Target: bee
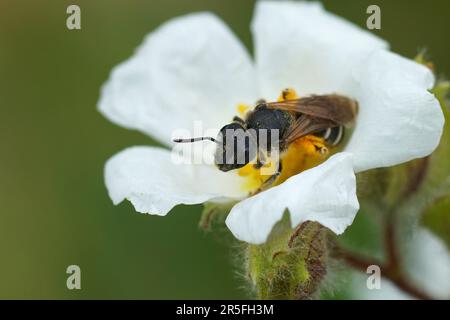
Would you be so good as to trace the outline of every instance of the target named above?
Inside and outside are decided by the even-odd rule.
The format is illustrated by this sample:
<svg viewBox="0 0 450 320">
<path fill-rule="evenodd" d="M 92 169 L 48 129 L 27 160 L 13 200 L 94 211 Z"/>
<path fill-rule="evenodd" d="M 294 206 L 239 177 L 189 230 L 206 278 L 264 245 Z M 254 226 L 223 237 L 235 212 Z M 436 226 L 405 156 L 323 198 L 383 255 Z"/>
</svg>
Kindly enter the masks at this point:
<svg viewBox="0 0 450 320">
<path fill-rule="evenodd" d="M 271 185 L 282 172 L 281 159 L 283 154 L 294 141 L 308 135 L 314 135 L 323 139 L 327 147 L 336 147 L 343 139 L 346 126 L 355 120 L 358 109 L 357 101 L 341 95 L 331 94 L 329 95 L 314 95 L 307 97 L 276 102 L 259 101 L 254 109 L 246 114 L 245 118 L 234 117 L 232 122 L 221 128 L 217 138 L 209 137 L 204 137 L 184 139 L 173 139 L 177 143 L 186 143 L 207 140 L 217 143 L 214 157 L 216 166 L 222 171 L 226 172 L 231 170 L 238 169 L 254 161 L 254 168 L 260 168 L 266 163 L 266 159 L 273 151 L 273 145 L 277 146 L 280 157 L 276 172 L 265 181 L 262 187 Z M 316 150 L 320 152 L 327 152 L 327 150 Z"/>
</svg>

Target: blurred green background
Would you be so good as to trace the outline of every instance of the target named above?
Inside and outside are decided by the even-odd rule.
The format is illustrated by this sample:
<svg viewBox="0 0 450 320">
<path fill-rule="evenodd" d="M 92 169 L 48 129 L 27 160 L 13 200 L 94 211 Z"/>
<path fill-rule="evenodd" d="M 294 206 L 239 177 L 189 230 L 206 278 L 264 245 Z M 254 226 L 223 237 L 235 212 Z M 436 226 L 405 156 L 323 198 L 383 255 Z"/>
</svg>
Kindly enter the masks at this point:
<svg viewBox="0 0 450 320">
<path fill-rule="evenodd" d="M 146 34 L 171 17 L 194 11 L 212 11 L 224 19 L 251 50 L 251 37 L 249 28 L 254 2 L 222 0 L 132 1 L 90 0 L 60 1 L 50 0 L 32 1 L 0 0 L 0 298 L 60 298 L 64 299 L 93 298 L 210 299 L 247 297 L 233 266 L 233 253 L 223 241 L 198 229 L 197 225 L 201 210 L 200 206 L 178 207 L 165 218 L 136 214 L 128 201 L 114 207 L 106 193 L 103 181 L 103 165 L 109 157 L 128 146 L 152 144 L 152 140 L 142 134 L 116 127 L 95 111 L 100 87 L 107 78 L 111 68 L 131 55 Z M 450 2 L 446 0 L 420 1 L 371 1 L 359 0 L 333 1 L 323 1 L 327 9 L 365 28 L 367 6 L 376 2 L 382 9 L 382 30 L 375 32 L 390 42 L 393 50 L 411 58 L 422 48 L 426 47 L 440 74 L 450 75 L 450 51 L 448 17 Z M 82 273 L 82 290 L 69 291 L 66 287 L 66 267 L 72 264 L 80 265 Z M 81 8 L 82 30 L 66 30 L 66 9 L 69 4 L 78 4 Z M 364 216 L 360 215 L 349 231 L 359 242 L 357 229 Z"/>
</svg>

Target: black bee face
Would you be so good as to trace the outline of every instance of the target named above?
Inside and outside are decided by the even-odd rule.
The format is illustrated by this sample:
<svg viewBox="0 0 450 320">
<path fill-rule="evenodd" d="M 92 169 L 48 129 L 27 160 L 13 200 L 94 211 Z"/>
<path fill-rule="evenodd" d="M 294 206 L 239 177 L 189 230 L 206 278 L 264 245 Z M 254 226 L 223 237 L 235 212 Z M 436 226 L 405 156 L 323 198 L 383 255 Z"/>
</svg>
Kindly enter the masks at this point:
<svg viewBox="0 0 450 320">
<path fill-rule="evenodd" d="M 215 163 L 221 171 L 225 172 L 243 167 L 256 157 L 257 150 L 256 139 L 250 135 L 240 123 L 232 123 L 227 125 L 226 125 L 221 129 L 217 138 L 219 142 L 215 152 Z"/>
</svg>

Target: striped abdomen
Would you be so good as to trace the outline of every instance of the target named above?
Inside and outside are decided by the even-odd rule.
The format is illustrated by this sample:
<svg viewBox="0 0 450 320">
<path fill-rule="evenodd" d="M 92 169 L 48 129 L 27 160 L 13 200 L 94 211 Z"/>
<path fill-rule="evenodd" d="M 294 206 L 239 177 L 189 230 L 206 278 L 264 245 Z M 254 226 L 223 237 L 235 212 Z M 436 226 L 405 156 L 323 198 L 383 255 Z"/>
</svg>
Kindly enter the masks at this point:
<svg viewBox="0 0 450 320">
<path fill-rule="evenodd" d="M 339 144 L 343 139 L 345 130 L 344 126 L 338 126 L 330 128 L 313 134 L 324 139 L 327 144 L 331 146 L 335 146 Z"/>
</svg>

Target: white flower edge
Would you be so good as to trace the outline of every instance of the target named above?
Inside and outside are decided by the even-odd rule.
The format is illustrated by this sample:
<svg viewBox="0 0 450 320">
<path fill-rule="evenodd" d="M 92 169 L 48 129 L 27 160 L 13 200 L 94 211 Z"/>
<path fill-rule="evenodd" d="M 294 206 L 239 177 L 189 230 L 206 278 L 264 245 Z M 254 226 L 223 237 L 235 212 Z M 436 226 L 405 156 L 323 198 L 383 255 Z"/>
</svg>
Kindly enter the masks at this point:
<svg viewBox="0 0 450 320">
<path fill-rule="evenodd" d="M 433 87 L 435 79 L 431 71 L 424 66 L 386 50 L 389 44 L 372 34 L 332 14 L 326 12 L 319 3 L 285 1 L 285 2 L 262 1 L 257 4 L 252 25 L 252 31 L 255 44 L 256 68 L 261 91 L 267 96 L 272 97 L 285 87 L 293 87 L 300 95 L 337 93 L 346 95 L 357 100 L 360 106 L 355 129 L 345 151 L 352 153 L 355 171 L 359 172 L 375 168 L 391 166 L 428 155 L 437 147 L 443 130 L 444 118 L 438 101 L 428 90 Z"/>
<path fill-rule="evenodd" d="M 125 127 L 139 130 L 157 138 L 166 145 L 170 145 L 172 130 L 191 127 L 194 120 L 201 120 L 208 126 L 219 128 L 231 119 L 236 104 L 241 102 L 252 103 L 258 98 L 274 99 L 273 95 L 285 86 L 294 87 L 301 94 L 338 92 L 355 98 L 361 103 L 355 131 L 346 149 L 345 169 L 350 162 L 356 172 L 400 163 L 429 154 L 438 145 L 444 121 L 438 102 L 428 91 L 435 81 L 432 73 L 421 65 L 386 51 L 387 45 L 384 41 L 325 11 L 317 3 L 258 1 L 252 28 L 255 40 L 256 63 L 254 67 L 244 48 L 225 25 L 215 16 L 207 13 L 193 14 L 171 20 L 149 35 L 133 57 L 116 68 L 102 90 L 98 109 L 112 121 Z M 105 179 L 110 196 L 116 204 L 127 197 L 139 212 L 164 215 L 177 204 L 192 204 L 212 200 L 243 197 L 238 177 L 227 177 L 214 167 L 198 169 L 209 174 L 209 183 L 191 176 L 188 180 L 184 175 L 174 175 L 178 168 L 167 166 L 168 157 L 156 157 L 141 163 L 141 174 L 132 168 L 124 168 L 133 161 L 125 161 L 127 153 L 133 151 L 131 158 L 139 154 L 130 149 L 109 160 L 105 170 Z M 242 218 L 238 217 L 242 204 L 232 211 L 227 223 L 233 233 L 241 240 L 262 242 L 283 210 L 271 212 L 267 204 L 261 212 L 262 220 L 252 219 L 254 226 L 245 225 L 245 211 Z M 301 183 L 305 174 L 322 176 L 325 181 L 339 180 L 339 170 L 330 159 L 321 166 L 291 178 L 305 189 L 315 190 L 324 199 L 335 197 L 328 190 L 338 190 L 338 186 L 329 188 L 325 182 L 319 185 Z M 357 210 L 354 202 L 334 203 L 336 208 L 344 208 L 332 220 L 320 222 L 339 234 L 351 223 Z M 304 198 L 303 207 L 294 204 L 293 226 L 298 221 L 305 221 L 309 209 L 318 204 L 318 198 Z M 297 195 L 293 183 L 290 188 L 284 187 L 268 192 L 276 198 L 288 199 Z M 155 176 L 152 171 L 167 172 L 171 184 L 164 184 L 163 176 Z M 276 16 L 283 16 L 283 27 L 270 25 L 277 22 Z M 325 176 L 316 171 L 336 167 Z M 347 193 L 355 193 L 355 187 L 349 182 Z M 357 198 L 348 196 L 335 199 L 345 201 Z M 258 199 L 270 200 L 263 191 Z M 193 31 L 196 39 L 188 39 Z M 171 168 L 167 170 L 159 170 L 159 166 Z M 153 187 L 163 183 L 164 189 Z"/>
<path fill-rule="evenodd" d="M 265 242 L 273 227 L 282 217 L 286 209 L 289 211 L 292 225 L 294 227 L 306 221 L 317 221 L 337 234 L 341 234 L 347 226 L 351 224 L 359 208 L 359 204 L 356 195 L 356 180 L 352 164 L 352 156 L 347 153 L 338 153 L 320 165 L 290 178 L 282 184 L 244 200 L 235 205 L 226 219 L 226 224 L 236 238 L 250 243 L 259 244 Z"/>
<path fill-rule="evenodd" d="M 109 159 L 105 166 L 105 181 L 110 197 L 116 205 L 125 199 L 130 201 L 138 212 L 164 216 L 175 206 L 179 204 L 197 204 L 212 200 L 216 201 L 241 199 L 244 194 L 234 187 L 239 184 L 238 177 L 224 173 L 211 166 L 199 165 L 176 164 L 180 159 L 174 159 L 175 155 L 167 150 L 161 148 L 140 146 L 128 148 Z"/>
<path fill-rule="evenodd" d="M 382 49 L 388 49 L 388 43 L 371 33 L 338 16 L 326 11 L 320 3 L 316 2 L 292 1 L 257 1 L 251 25 L 251 29 L 254 41 L 255 60 L 259 86 L 266 98 L 275 98 L 283 88 L 290 87 L 296 89 L 301 96 L 312 94 L 325 94 L 333 92 L 348 94 L 351 79 L 349 71 L 357 63 L 364 60 L 371 51 Z"/>
<path fill-rule="evenodd" d="M 439 144 L 444 125 L 444 116 L 438 100 L 429 91 L 434 85 L 434 76 L 429 69 L 413 61 L 384 50 L 378 50 L 371 53 L 360 67 L 353 69 L 354 88 L 354 95 L 360 106 L 355 129 L 345 151 L 353 154 L 355 171 L 359 172 L 375 168 L 392 166 L 426 156 L 433 152 Z"/>
<path fill-rule="evenodd" d="M 108 80 L 102 88 L 98 109 L 109 120 L 128 129 L 135 129 L 155 138 L 167 146 L 173 145 L 171 133 L 179 129 L 191 130 L 195 121 L 202 121 L 204 128 L 219 128 L 234 116 L 236 104 L 248 101 L 255 102 L 259 96 L 256 90 L 254 68 L 248 54 L 243 46 L 224 23 L 211 13 L 196 13 L 172 19 L 149 34 L 131 58 L 114 68 Z"/>
</svg>

